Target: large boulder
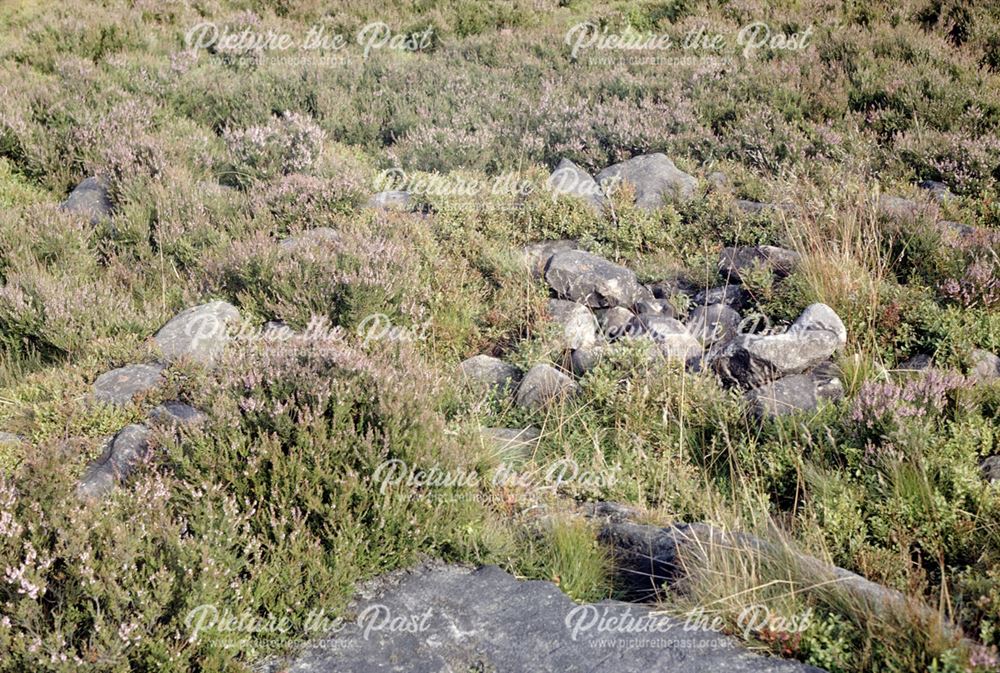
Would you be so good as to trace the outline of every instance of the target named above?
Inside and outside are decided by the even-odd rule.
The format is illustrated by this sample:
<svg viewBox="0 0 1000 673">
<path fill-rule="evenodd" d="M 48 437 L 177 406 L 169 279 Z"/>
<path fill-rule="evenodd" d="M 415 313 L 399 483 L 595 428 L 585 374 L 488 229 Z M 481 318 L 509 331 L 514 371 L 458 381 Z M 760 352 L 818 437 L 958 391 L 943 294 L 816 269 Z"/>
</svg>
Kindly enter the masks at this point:
<svg viewBox="0 0 1000 673">
<path fill-rule="evenodd" d="M 549 177 L 546 184 L 549 189 L 556 195 L 565 195 L 580 198 L 590 205 L 595 211 L 602 211 L 605 200 L 604 195 L 599 185 L 590 174 L 570 160 L 564 158 Z"/>
<path fill-rule="evenodd" d="M 508 387 L 512 388 L 521 380 L 521 371 L 515 366 L 505 362 L 496 357 L 480 354 L 467 359 L 459 365 L 460 372 L 467 383 L 477 390 L 483 392 L 497 391 Z"/>
<path fill-rule="evenodd" d="M 563 349 L 569 350 L 590 347 L 597 343 L 599 326 L 596 317 L 587 307 L 575 302 L 556 299 L 550 299 L 547 306 L 548 317 L 558 326 L 558 346 Z"/>
<path fill-rule="evenodd" d="M 575 240 L 562 239 L 558 240 L 536 242 L 525 245 L 522 250 L 522 259 L 534 278 L 544 278 L 550 260 L 557 253 L 578 249 L 579 245 Z"/>
<path fill-rule="evenodd" d="M 235 306 L 224 301 L 214 301 L 184 310 L 163 326 L 153 337 L 165 360 L 172 362 L 185 358 L 206 366 L 214 365 L 223 352 L 230 337 L 230 331 L 240 319 L 239 311 Z"/>
<path fill-rule="evenodd" d="M 111 216 L 113 208 L 106 182 L 102 179 L 97 177 L 89 177 L 84 180 L 70 193 L 65 201 L 59 207 L 63 211 L 81 214 L 89 218 L 91 224 L 95 224 Z"/>
<path fill-rule="evenodd" d="M 132 401 L 135 396 L 145 393 L 159 386 L 164 380 L 162 375 L 165 365 L 157 363 L 155 364 L 132 364 L 109 371 L 101 375 L 95 380 L 92 390 L 93 398 L 99 402 L 116 405 L 125 405 Z"/>
<path fill-rule="evenodd" d="M 839 338 L 834 332 L 827 330 L 806 330 L 772 335 L 757 335 L 749 334 L 739 335 L 712 360 L 711 366 L 724 382 L 747 388 L 755 388 L 790 374 L 801 373 L 829 359 L 840 346 Z"/>
<path fill-rule="evenodd" d="M 444 564 L 426 564 L 376 579 L 362 587 L 347 611 L 352 617 L 283 658 L 269 662 L 268 671 L 290 673 L 436 673 L 478 671 L 517 673 L 598 671 L 612 673 L 822 673 L 819 669 L 794 661 L 752 653 L 721 631 L 691 623 L 650 607 L 611 600 L 578 605 L 552 582 L 519 580 L 494 565 L 472 569 Z M 212 628 L 199 637 L 212 638 Z"/>
<path fill-rule="evenodd" d="M 687 324 L 688 329 L 700 343 L 707 345 L 728 341 L 736 336 L 742 318 L 735 310 L 724 304 L 711 304 L 706 306 L 696 306 L 690 313 Z"/>
<path fill-rule="evenodd" d="M 548 364 L 538 364 L 531 368 L 525 375 L 516 393 L 515 401 L 518 406 L 529 409 L 539 409 L 554 401 L 573 396 L 579 392 L 579 385 L 568 376 Z"/>
<path fill-rule="evenodd" d="M 634 186 L 637 207 L 647 210 L 654 210 L 670 202 L 683 202 L 692 199 L 697 188 L 697 179 L 677 168 L 669 158 L 660 153 L 638 156 L 606 168 L 598 174 L 597 181 L 608 194 L 618 182 L 625 182 Z"/>
<path fill-rule="evenodd" d="M 616 306 L 632 306 L 638 301 L 649 296 L 649 291 L 639 284 L 635 274 L 630 270 L 595 255 L 580 250 L 571 250 L 555 254 L 549 261 L 545 276 L 550 287 L 558 293 L 560 297 L 583 304 L 592 308 L 604 308 Z"/>
<path fill-rule="evenodd" d="M 721 253 L 719 263 L 719 270 L 723 277 L 741 282 L 745 274 L 755 268 L 764 268 L 770 271 L 776 278 L 782 278 L 792 273 L 801 260 L 801 255 L 794 251 L 770 245 L 755 246 L 725 247 Z"/>
<path fill-rule="evenodd" d="M 150 447 L 149 442 L 150 430 L 146 425 L 140 424 L 127 425 L 105 444 L 105 448 L 100 458 L 88 467 L 77 487 L 77 495 L 84 499 L 98 499 L 108 494 L 120 483 L 127 479 L 138 464 L 148 456 Z"/>
</svg>

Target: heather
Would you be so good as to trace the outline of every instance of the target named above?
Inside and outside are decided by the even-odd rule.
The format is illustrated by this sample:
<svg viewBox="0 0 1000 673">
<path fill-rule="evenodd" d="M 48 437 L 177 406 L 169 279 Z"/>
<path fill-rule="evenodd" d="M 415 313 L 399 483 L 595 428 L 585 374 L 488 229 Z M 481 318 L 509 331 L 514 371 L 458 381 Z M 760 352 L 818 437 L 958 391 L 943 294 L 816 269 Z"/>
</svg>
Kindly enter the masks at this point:
<svg viewBox="0 0 1000 673">
<path fill-rule="evenodd" d="M 976 375 L 982 353 L 1000 354 L 1000 17 L 993 3 L 928 0 L 865 4 L 710 1 L 343 3 L 227 1 L 56 3 L 40 0 L 8 3 L 0 13 L 0 429 L 21 439 L 0 445 L 0 671 L 243 670 L 294 642 L 191 642 L 185 616 L 199 604 L 299 618 L 318 606 L 342 616 L 356 583 L 427 557 L 474 564 L 495 563 L 525 578 L 553 580 L 576 601 L 618 596 L 606 554 L 574 512 L 580 504 L 614 500 L 639 508 L 650 523 L 699 522 L 753 533 L 848 569 L 925 605 L 962 632 L 959 638 L 911 615 L 880 615 L 814 589 L 808 576 L 721 559 L 664 610 L 707 604 L 729 623 L 752 599 L 816 615 L 805 632 L 742 634 L 749 647 L 840 671 L 987 671 L 1000 669 L 1000 490 L 983 465 L 1000 451 L 1000 383 Z M 719 284 L 717 260 L 724 246 L 782 245 L 802 258 L 783 279 L 761 265 L 739 281 L 755 330 L 783 329 L 813 303 L 824 303 L 842 319 L 849 339 L 835 356 L 845 397 L 790 416 L 760 418 L 741 394 L 680 366 L 651 367 L 647 344 L 616 348 L 582 377 L 576 397 L 536 410 L 470 389 L 456 373 L 459 361 L 491 354 L 526 371 L 540 361 L 571 370 L 557 327 L 545 319 L 549 287 L 524 268 L 523 245 L 567 238 L 667 289 L 665 301 L 679 318 L 691 317 L 696 293 Z M 112 368 L 157 357 L 151 336 L 182 309 L 216 299 L 231 302 L 250 325 L 278 322 L 300 332 L 317 321 L 340 328 L 329 340 L 236 343 L 214 369 L 181 361 L 153 392 L 116 407 L 89 399 L 94 379 Z M 813 28 L 809 49 L 763 49 L 746 59 L 734 45 L 657 65 L 618 51 L 570 51 L 565 32 L 580 21 L 669 35 L 679 42 L 697 27 L 729 35 L 755 20 L 792 32 Z M 255 48 L 191 49 L 184 34 L 203 21 L 301 35 L 315 25 L 347 35 L 374 21 L 433 38 L 420 50 L 346 48 L 344 58 L 286 58 Z M 542 188 L 556 163 L 568 158 L 592 174 L 633 156 L 660 152 L 698 180 L 694 197 L 649 210 L 636 206 L 631 186 L 611 194 L 604 210 Z M 109 499 L 82 506 L 74 487 L 107 438 L 168 400 L 182 400 L 207 414 L 200 428 L 153 432 L 154 454 Z M 415 190 L 407 210 L 369 208 L 386 169 L 400 169 L 413 185 L 440 177 L 489 186 L 502 176 L 534 187 L 464 195 Z M 396 459 L 412 467 L 474 474 L 469 485 L 379 488 L 378 467 Z M 106 184 L 112 215 L 95 221 L 57 206 L 90 175 Z M 479 428 L 539 428 L 537 445 L 514 461 L 483 439 Z M 558 460 L 598 477 L 539 487 Z M 880 206 L 889 194 L 913 200 L 920 211 L 902 220 Z M 738 199 L 776 205 L 752 213 L 733 208 Z M 950 195 L 939 200 L 919 183 L 944 182 Z M 497 468 L 516 470 L 518 479 L 492 480 Z M 930 368 L 911 367 L 915 355 L 932 359 Z"/>
</svg>

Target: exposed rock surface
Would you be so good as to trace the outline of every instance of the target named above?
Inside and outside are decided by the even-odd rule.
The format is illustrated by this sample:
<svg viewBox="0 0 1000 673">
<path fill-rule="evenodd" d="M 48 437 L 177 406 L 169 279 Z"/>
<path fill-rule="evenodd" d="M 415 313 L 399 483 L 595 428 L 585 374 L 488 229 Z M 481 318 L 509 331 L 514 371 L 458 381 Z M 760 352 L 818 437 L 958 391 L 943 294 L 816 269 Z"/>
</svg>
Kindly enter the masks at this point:
<svg viewBox="0 0 1000 673">
<path fill-rule="evenodd" d="M 992 483 L 1000 481 L 1000 455 L 993 455 L 984 459 L 980 465 L 981 472 L 984 480 Z"/>
<path fill-rule="evenodd" d="M 980 383 L 987 383 L 1000 379 L 1000 357 L 988 351 L 981 349 L 975 349 L 972 353 L 972 366 L 969 376 L 971 380 Z"/>
<path fill-rule="evenodd" d="M 513 387 L 521 378 L 521 372 L 518 368 L 495 357 L 481 354 L 467 359 L 459 365 L 460 370 L 465 379 L 478 390 L 484 391 L 497 390 L 507 387 Z"/>
<path fill-rule="evenodd" d="M 637 331 L 640 335 L 651 339 L 658 345 L 660 353 L 668 359 L 688 361 L 700 355 L 702 351 L 701 343 L 690 333 L 685 325 L 676 319 L 657 315 L 644 315 L 636 318 L 635 323 L 638 327 Z"/>
<path fill-rule="evenodd" d="M 632 312 L 625 308 L 621 307 L 612 307 L 612 308 L 600 310 L 597 312 L 603 336 L 610 341 L 627 335 L 634 316 Z"/>
<path fill-rule="evenodd" d="M 843 396 L 843 387 L 839 378 L 822 376 L 815 373 L 790 375 L 749 391 L 747 397 L 755 414 L 762 417 L 782 416 L 802 411 L 811 411 L 817 408 L 821 400 L 834 400 Z"/>
<path fill-rule="evenodd" d="M 598 364 L 604 352 L 604 347 L 598 345 L 574 350 L 571 354 L 571 367 L 573 374 L 579 377 L 583 376 Z"/>
<path fill-rule="evenodd" d="M 622 181 L 635 186 L 635 202 L 640 209 L 652 210 L 662 207 L 665 203 L 686 201 L 692 198 L 697 187 L 697 179 L 677 168 L 669 158 L 660 153 L 638 156 L 606 168 L 598 174 L 597 181 L 607 192 L 616 181 Z"/>
<path fill-rule="evenodd" d="M 539 443 L 540 433 L 539 429 L 532 426 L 522 428 L 481 428 L 480 433 L 484 442 L 492 448 L 497 456 L 504 462 L 527 460 L 533 454 Z"/>
<path fill-rule="evenodd" d="M 60 209 L 69 212 L 78 213 L 89 217 L 92 224 L 96 224 L 102 220 L 112 215 L 112 204 L 106 184 L 102 179 L 95 177 L 89 177 L 84 180 L 70 193 L 65 201 L 60 205 Z"/>
<path fill-rule="evenodd" d="M 847 342 L 847 330 L 841 319 L 831 307 L 822 303 L 814 303 L 806 308 L 788 329 L 789 332 L 798 332 L 814 330 L 827 330 L 836 334 L 839 344 L 843 347 Z"/>
<path fill-rule="evenodd" d="M 578 243 L 574 240 L 562 239 L 558 240 L 537 242 L 526 245 L 522 250 L 522 256 L 533 277 L 543 279 L 549 262 L 556 253 L 579 249 Z"/>
<path fill-rule="evenodd" d="M 703 344 L 709 345 L 730 340 L 735 337 L 741 320 L 739 313 L 724 304 L 713 304 L 705 306 L 697 306 L 692 310 L 687 323 L 688 330 Z"/>
<path fill-rule="evenodd" d="M 561 194 L 581 198 L 596 210 L 602 210 L 605 200 L 604 195 L 599 185 L 589 173 L 570 160 L 564 158 L 557 166 L 547 181 L 547 186 L 556 194 Z"/>
<path fill-rule="evenodd" d="M 659 315 L 670 318 L 675 317 L 676 312 L 668 300 L 651 297 L 653 298 L 641 299 L 635 304 L 635 311 L 641 315 L 648 314 L 655 315 Z"/>
<path fill-rule="evenodd" d="M 879 213 L 890 219 L 901 221 L 911 220 L 916 218 L 920 215 L 921 209 L 919 204 L 911 199 L 892 195 L 881 195 L 877 205 Z"/>
<path fill-rule="evenodd" d="M 409 192 L 398 190 L 390 190 L 376 193 L 370 197 L 366 203 L 366 207 L 384 210 L 394 210 L 404 211 L 412 209 L 412 198 Z"/>
<path fill-rule="evenodd" d="M 639 284 L 634 273 L 628 269 L 597 256 L 577 250 L 556 253 L 549 261 L 545 276 L 547 282 L 562 298 L 581 303 L 593 308 L 602 308 L 616 306 L 632 306 L 639 300 L 648 296 L 649 291 Z"/>
<path fill-rule="evenodd" d="M 807 331 L 787 332 L 780 334 L 763 336 L 753 335 L 739 335 L 712 361 L 712 366 L 724 382 L 740 385 L 745 388 L 755 388 L 790 374 L 802 373 L 830 358 L 840 345 L 837 335 L 827 329 Z"/>
<path fill-rule="evenodd" d="M 700 291 L 693 296 L 693 304 L 696 306 L 703 306 L 715 304 L 724 304 L 736 310 L 738 310 L 746 304 L 748 298 L 747 293 L 739 284 L 731 284 L 707 289 Z"/>
<path fill-rule="evenodd" d="M 328 227 L 319 227 L 307 230 L 299 234 L 283 239 L 279 244 L 280 249 L 286 252 L 290 252 L 310 248 L 318 245 L 339 243 L 341 237 L 337 231 Z"/>
<path fill-rule="evenodd" d="M 756 246 L 728 247 L 724 248 L 720 256 L 719 266 L 720 272 L 725 278 L 742 282 L 744 274 L 755 268 L 765 268 L 771 271 L 777 278 L 782 278 L 790 274 L 797 266 L 801 259 L 800 253 L 780 247 L 766 245 Z"/>
<path fill-rule="evenodd" d="M 530 409 L 538 409 L 553 401 L 575 395 L 579 390 L 578 384 L 565 374 L 547 364 L 538 364 L 531 368 L 525 375 L 517 391 L 515 399 L 518 406 Z"/>
<path fill-rule="evenodd" d="M 229 332 L 232 325 L 240 320 L 240 314 L 236 307 L 224 301 L 214 301 L 187 309 L 173 318 L 158 331 L 154 338 L 164 357 L 169 363 L 184 358 L 189 358 L 194 361 L 207 366 L 213 365 L 221 355 L 229 339 Z"/>
<path fill-rule="evenodd" d="M 149 391 L 160 385 L 163 381 L 162 371 L 166 368 L 164 364 L 132 364 L 109 371 L 99 376 L 93 384 L 93 398 L 100 402 L 117 405 L 125 405 L 132 401 L 135 396 Z"/>
<path fill-rule="evenodd" d="M 520 581 L 497 567 L 488 566 L 473 570 L 456 566 L 426 565 L 371 583 L 349 608 L 356 617 L 337 630 L 306 646 L 288 661 L 275 662 L 266 670 L 293 673 L 371 673 L 377 671 L 408 673 L 436 673 L 466 671 L 493 671 L 511 673 L 565 672 L 650 673 L 657 670 L 672 673 L 821 673 L 818 669 L 801 663 L 752 654 L 732 639 L 708 628 L 685 628 L 684 620 L 653 613 L 651 607 L 608 600 L 593 604 L 577 605 L 550 581 Z M 393 617 L 413 628 L 388 628 Z M 650 624 L 638 633 L 626 624 Z"/>
<path fill-rule="evenodd" d="M 956 198 L 947 185 L 942 182 L 930 180 L 922 181 L 918 186 L 922 189 L 926 189 L 932 197 L 940 203 L 946 202 L 952 199 Z"/>
<path fill-rule="evenodd" d="M 204 422 L 207 418 L 204 413 L 189 405 L 176 400 L 171 400 L 163 403 L 152 409 L 148 416 L 150 422 L 155 425 L 178 426 L 195 426 Z"/>
<path fill-rule="evenodd" d="M 126 426 L 108 441 L 100 458 L 88 467 L 77 487 L 78 496 L 85 499 L 95 499 L 103 497 L 109 493 L 121 482 L 127 479 L 136 466 L 148 455 L 150 429 L 144 424 L 132 424 Z"/>
<path fill-rule="evenodd" d="M 575 302 L 556 299 L 550 299 L 547 306 L 547 312 L 550 319 L 559 326 L 558 345 L 564 349 L 575 349 L 593 346 L 597 342 L 599 326 L 596 317 L 587 307 Z"/>
</svg>

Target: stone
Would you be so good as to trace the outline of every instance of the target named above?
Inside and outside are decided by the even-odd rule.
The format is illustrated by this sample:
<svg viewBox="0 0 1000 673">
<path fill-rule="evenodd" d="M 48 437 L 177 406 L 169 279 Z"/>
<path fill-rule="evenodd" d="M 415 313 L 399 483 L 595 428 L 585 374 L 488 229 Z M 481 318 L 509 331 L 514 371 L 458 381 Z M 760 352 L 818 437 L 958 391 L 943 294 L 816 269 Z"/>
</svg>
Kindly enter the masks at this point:
<svg viewBox="0 0 1000 673">
<path fill-rule="evenodd" d="M 578 243 L 573 240 L 563 239 L 559 240 L 537 242 L 526 245 L 522 250 L 522 258 L 534 278 L 544 278 L 549 262 L 556 253 L 579 249 Z"/>
<path fill-rule="evenodd" d="M 554 401 L 575 396 L 579 391 L 579 386 L 568 376 L 548 364 L 537 364 L 526 373 L 517 390 L 515 401 L 518 406 L 527 409 L 539 409 Z"/>
<path fill-rule="evenodd" d="M 23 438 L 16 434 L 5 431 L 0 431 L 0 447 L 5 446 L 17 446 L 23 443 Z"/>
<path fill-rule="evenodd" d="M 555 195 L 565 195 L 580 198 L 586 202 L 596 211 L 602 211 L 605 201 L 603 191 L 591 175 L 569 159 L 563 158 L 548 179 L 546 185 Z"/>
<path fill-rule="evenodd" d="M 755 268 L 765 268 L 778 278 L 783 278 L 794 271 L 801 259 L 801 255 L 794 251 L 774 246 L 763 245 L 759 246 L 725 247 L 720 255 L 719 266 L 720 273 L 726 278 L 742 282 L 745 273 Z"/>
<path fill-rule="evenodd" d="M 213 366 L 222 354 L 230 337 L 230 330 L 241 319 L 237 307 L 225 301 L 214 301 L 186 309 L 173 318 L 160 329 L 153 338 L 167 362 L 173 362 L 185 358 L 206 366 Z"/>
<path fill-rule="evenodd" d="M 532 425 L 524 428 L 480 428 L 480 434 L 483 441 L 503 463 L 527 461 L 537 449 L 540 439 L 540 430 Z"/>
<path fill-rule="evenodd" d="M 162 375 L 165 365 L 157 363 L 155 364 L 132 364 L 109 371 L 99 376 L 95 381 L 92 388 L 92 396 L 96 401 L 114 405 L 125 405 L 131 402 L 135 396 L 148 392 L 159 386 L 164 380 Z"/>
<path fill-rule="evenodd" d="M 940 203 L 944 203 L 957 197 L 951 191 L 946 183 L 930 180 L 926 180 L 919 183 L 918 187 L 928 191 L 934 199 Z"/>
<path fill-rule="evenodd" d="M 631 306 L 647 295 L 648 290 L 640 285 L 634 273 L 626 268 L 589 253 L 577 250 L 556 253 L 548 263 L 545 278 L 551 288 L 562 298 L 577 302 L 593 308 L 604 308 L 616 306 Z"/>
<path fill-rule="evenodd" d="M 733 309 L 723 304 L 713 304 L 706 306 L 696 306 L 690 313 L 687 324 L 688 331 L 692 333 L 701 344 L 710 345 L 732 339 L 736 334 L 741 322 L 741 316 Z"/>
<path fill-rule="evenodd" d="M 656 315 L 660 315 L 671 318 L 675 317 L 675 310 L 668 300 L 664 299 L 651 298 L 647 299 L 640 299 L 635 305 L 636 314 L 643 315 L 647 314 Z"/>
<path fill-rule="evenodd" d="M 738 385 L 746 389 L 755 388 L 788 375 L 801 373 L 829 359 L 840 346 L 839 338 L 834 332 L 827 330 L 805 330 L 771 335 L 740 334 L 711 361 L 711 366 L 725 383 Z"/>
<path fill-rule="evenodd" d="M 989 383 L 1000 379 L 1000 357 L 988 351 L 981 349 L 974 349 L 971 356 L 972 364 L 969 376 L 970 380 L 976 383 Z"/>
<path fill-rule="evenodd" d="M 811 374 L 792 374 L 747 392 L 746 396 L 755 415 L 759 417 L 771 417 L 782 416 L 798 412 L 815 410 L 823 399 L 834 400 L 843 396 L 843 387 L 839 378 L 822 379 Z"/>
<path fill-rule="evenodd" d="M 547 306 L 548 317 L 559 327 L 558 342 L 558 347 L 568 350 L 590 347 L 597 343 L 599 326 L 596 317 L 587 307 L 575 302 L 556 299 L 550 299 Z"/>
<path fill-rule="evenodd" d="M 880 214 L 889 219 L 900 221 L 904 221 L 916 219 L 920 214 L 921 209 L 918 203 L 910 199 L 892 195 L 881 195 L 878 200 L 877 208 Z"/>
<path fill-rule="evenodd" d="M 897 371 L 908 372 L 924 372 L 932 368 L 933 364 L 932 356 L 925 354 L 916 354 L 902 362 L 897 367 Z"/>
<path fill-rule="evenodd" d="M 825 330 L 833 332 L 836 336 L 841 347 L 847 344 L 847 331 L 845 325 L 833 309 L 824 303 L 814 303 L 806 308 L 787 330 L 791 332 L 796 332 L 814 330 Z"/>
<path fill-rule="evenodd" d="M 65 201 L 60 205 L 60 209 L 67 212 L 77 213 L 89 217 L 90 224 L 97 224 L 102 220 L 111 217 L 113 210 L 112 204 L 106 182 L 102 179 L 97 177 L 89 177 L 84 180 L 70 193 Z"/>
<path fill-rule="evenodd" d="M 636 206 L 645 210 L 656 210 L 667 203 L 689 201 L 694 195 L 698 184 L 696 178 L 678 169 L 671 160 L 661 153 L 637 156 L 606 168 L 598 174 L 597 180 L 606 194 L 619 187 L 620 181 L 634 185 Z"/>
<path fill-rule="evenodd" d="M 650 315 L 636 317 L 637 330 L 643 337 L 650 338 L 658 345 L 660 353 L 667 359 L 689 361 L 701 355 L 702 348 L 698 341 L 688 330 L 685 325 L 676 319 L 663 316 Z"/>
<path fill-rule="evenodd" d="M 725 189 L 729 186 L 729 181 L 726 175 L 719 171 L 714 171 L 706 176 L 706 181 L 711 189 L 714 191 L 720 191 Z"/>
<path fill-rule="evenodd" d="M 495 357 L 482 354 L 468 358 L 460 364 L 459 368 L 465 380 L 476 390 L 482 392 L 498 391 L 507 388 L 512 388 L 521 380 L 521 371 L 515 366 L 505 362 Z"/>
<path fill-rule="evenodd" d="M 743 199 L 738 199 L 733 202 L 733 207 L 742 214 L 751 215 L 757 215 L 767 211 L 774 210 L 775 206 L 770 203 L 757 202 Z"/>
<path fill-rule="evenodd" d="M 390 190 L 376 193 L 369 198 L 366 203 L 366 207 L 383 210 L 407 211 L 412 209 L 412 198 L 409 192 L 400 190 Z"/>
<path fill-rule="evenodd" d="M 572 351 L 571 356 L 571 370 L 575 376 L 581 377 L 594 368 L 599 362 L 604 352 L 604 348 L 600 346 L 590 346 L 592 347 L 579 348 Z"/>
<path fill-rule="evenodd" d="M 285 252 L 292 252 L 311 248 L 324 245 L 336 244 L 340 242 L 341 238 L 337 231 L 328 227 L 318 227 L 312 229 L 306 230 L 297 235 L 283 239 L 279 244 L 279 248 Z"/>
<path fill-rule="evenodd" d="M 795 661 L 753 653 L 725 634 L 708 628 L 693 628 L 681 617 L 669 616 L 655 606 L 636 605 L 614 600 L 577 604 L 552 582 L 519 580 L 494 565 L 475 569 L 429 562 L 376 579 L 359 588 L 358 595 L 348 607 L 349 620 L 267 665 L 267 673 L 373 673 L 377 671 L 406 673 L 485 672 L 522 673 L 599 671 L 609 673 L 822 673 L 820 669 Z"/>
<path fill-rule="evenodd" d="M 1000 481 L 1000 455 L 994 455 L 986 458 L 981 462 L 980 467 L 981 473 L 984 480 L 990 483 L 994 483 Z"/>
<path fill-rule="evenodd" d="M 745 306 L 748 300 L 748 294 L 740 285 L 734 284 L 700 290 L 693 298 L 693 304 L 696 306 L 706 306 L 716 304 L 724 304 L 735 310 L 738 310 Z"/>
<path fill-rule="evenodd" d="M 100 458 L 88 467 L 77 487 L 77 494 L 80 498 L 89 500 L 102 498 L 108 494 L 120 483 L 127 479 L 139 463 L 149 455 L 149 428 L 142 424 L 132 424 L 124 427 L 110 440 L 105 444 L 105 448 Z"/>
<path fill-rule="evenodd" d="M 208 418 L 204 413 L 189 405 L 177 400 L 170 400 L 155 407 L 148 413 L 148 419 L 152 424 L 176 427 L 201 425 Z"/>
<path fill-rule="evenodd" d="M 629 331 L 634 315 L 631 311 L 623 307 L 614 307 L 607 309 L 600 309 L 596 312 L 598 317 L 602 335 L 606 340 L 611 341 L 627 335 Z"/>
</svg>

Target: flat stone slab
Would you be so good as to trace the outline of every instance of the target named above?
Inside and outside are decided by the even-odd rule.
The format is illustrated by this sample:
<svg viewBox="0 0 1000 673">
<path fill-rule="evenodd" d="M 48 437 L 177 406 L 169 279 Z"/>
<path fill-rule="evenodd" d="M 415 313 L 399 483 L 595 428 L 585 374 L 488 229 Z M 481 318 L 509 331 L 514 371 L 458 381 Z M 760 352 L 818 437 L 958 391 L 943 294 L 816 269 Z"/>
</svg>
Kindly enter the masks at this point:
<svg viewBox="0 0 1000 673">
<path fill-rule="evenodd" d="M 111 216 L 112 212 L 112 205 L 108 191 L 104 181 L 96 177 L 89 177 L 84 180 L 70 193 L 65 201 L 60 205 L 60 209 L 67 212 L 78 213 L 89 217 L 91 224 L 96 224 L 102 220 Z"/>
<path fill-rule="evenodd" d="M 96 401 L 116 405 L 125 405 L 132 401 L 135 396 L 153 389 L 163 382 L 162 372 L 166 365 L 158 364 L 132 364 L 109 371 L 99 376 L 93 384 L 93 396 Z"/>
<path fill-rule="evenodd" d="M 680 619 L 653 613 L 649 607 L 614 601 L 578 605 L 548 581 L 520 581 L 497 567 L 487 566 L 474 570 L 456 566 L 424 566 L 396 575 L 398 582 L 369 593 L 351 607 L 357 618 L 301 650 L 290 662 L 273 662 L 257 669 L 293 673 L 434 673 L 475 671 L 589 673 L 600 671 L 606 673 L 815 673 L 821 670 L 796 662 L 752 654 L 732 639 Z M 644 625 L 638 632 L 624 625 L 638 621 Z"/>
<path fill-rule="evenodd" d="M 165 358 L 169 363 L 185 357 L 207 366 L 214 365 L 222 353 L 229 339 L 229 331 L 240 319 L 239 311 L 235 306 L 224 301 L 214 301 L 186 309 L 166 323 L 153 337 Z"/>
<path fill-rule="evenodd" d="M 149 454 L 149 428 L 141 424 L 132 424 L 125 427 L 106 443 L 104 451 L 98 459 L 88 467 L 77 487 L 77 494 L 81 499 L 88 500 L 98 499 L 107 495 L 121 482 L 128 478 L 132 471 Z"/>
<path fill-rule="evenodd" d="M 191 406 L 177 400 L 170 400 L 159 405 L 151 410 L 148 417 L 152 424 L 174 427 L 185 426 L 195 426 L 204 422 L 207 418 L 206 414 Z"/>
</svg>

